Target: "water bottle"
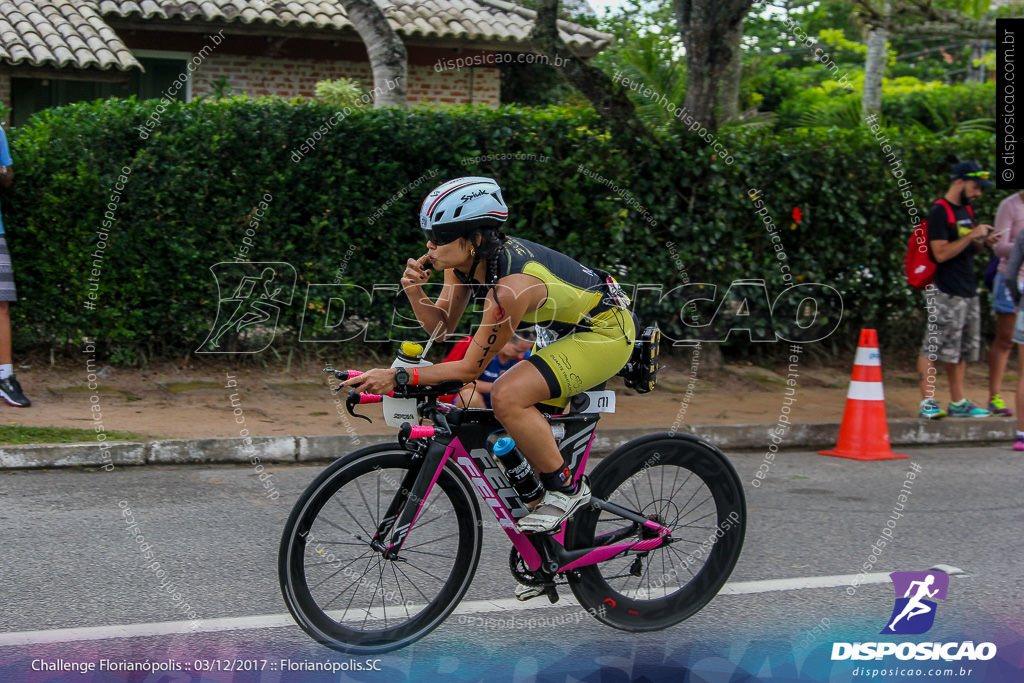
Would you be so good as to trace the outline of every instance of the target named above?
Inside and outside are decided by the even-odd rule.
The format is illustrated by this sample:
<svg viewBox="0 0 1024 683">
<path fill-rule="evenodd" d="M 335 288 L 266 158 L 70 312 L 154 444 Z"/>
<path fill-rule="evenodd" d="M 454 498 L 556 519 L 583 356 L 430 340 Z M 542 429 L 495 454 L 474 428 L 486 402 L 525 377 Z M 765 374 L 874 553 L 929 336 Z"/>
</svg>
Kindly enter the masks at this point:
<svg viewBox="0 0 1024 683">
<path fill-rule="evenodd" d="M 505 468 L 507 478 L 514 489 L 519 495 L 523 501 L 529 502 L 542 497 L 545 491 L 539 479 L 534 472 L 532 467 L 526 460 L 511 437 L 503 437 L 496 442 L 493 449 L 494 454 Z"/>
<path fill-rule="evenodd" d="M 416 411 L 417 399 L 401 399 L 384 396 L 382 402 L 383 412 L 386 424 L 393 427 L 400 427 L 403 422 L 417 423 L 418 418 Z M 390 367 L 392 368 L 403 367 L 409 368 L 429 366 L 433 364 L 421 358 L 423 346 L 416 343 L 406 342 L 401 345 L 398 355 Z"/>
</svg>

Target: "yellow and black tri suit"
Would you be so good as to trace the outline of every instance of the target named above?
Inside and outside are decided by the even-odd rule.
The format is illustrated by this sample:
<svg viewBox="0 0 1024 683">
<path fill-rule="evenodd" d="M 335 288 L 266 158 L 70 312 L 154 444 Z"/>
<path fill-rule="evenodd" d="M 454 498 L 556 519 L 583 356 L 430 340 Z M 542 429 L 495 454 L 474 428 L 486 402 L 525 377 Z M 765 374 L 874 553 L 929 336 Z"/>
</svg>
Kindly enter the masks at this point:
<svg viewBox="0 0 1024 683">
<path fill-rule="evenodd" d="M 498 256 L 498 279 L 510 274 L 521 273 L 537 278 L 546 289 L 546 297 L 540 307 L 524 316 L 519 328 L 536 324 L 555 333 L 559 337 L 551 344 L 539 349 L 535 348 L 528 360 L 543 374 L 553 397 L 545 402 L 561 407 L 574 395 L 592 388 L 613 377 L 629 360 L 636 334 L 633 316 L 610 292 L 607 273 L 591 269 L 561 253 L 527 240 L 509 237 Z"/>
</svg>

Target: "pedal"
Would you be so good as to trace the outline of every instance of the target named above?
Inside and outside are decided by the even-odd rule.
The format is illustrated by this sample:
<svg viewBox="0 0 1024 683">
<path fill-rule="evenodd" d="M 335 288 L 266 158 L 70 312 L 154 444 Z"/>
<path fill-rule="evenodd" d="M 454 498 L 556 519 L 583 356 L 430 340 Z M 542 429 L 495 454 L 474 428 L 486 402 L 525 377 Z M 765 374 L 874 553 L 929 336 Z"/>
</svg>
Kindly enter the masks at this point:
<svg viewBox="0 0 1024 683">
<path fill-rule="evenodd" d="M 541 596 L 546 595 L 552 604 L 557 603 L 559 598 L 556 588 L 554 584 L 548 584 L 540 586 L 516 586 L 515 596 L 518 601 L 524 602 Z"/>
<path fill-rule="evenodd" d="M 546 594 L 547 590 L 545 586 L 517 586 L 515 593 L 515 596 L 518 601 L 524 602 L 542 595 Z"/>
</svg>

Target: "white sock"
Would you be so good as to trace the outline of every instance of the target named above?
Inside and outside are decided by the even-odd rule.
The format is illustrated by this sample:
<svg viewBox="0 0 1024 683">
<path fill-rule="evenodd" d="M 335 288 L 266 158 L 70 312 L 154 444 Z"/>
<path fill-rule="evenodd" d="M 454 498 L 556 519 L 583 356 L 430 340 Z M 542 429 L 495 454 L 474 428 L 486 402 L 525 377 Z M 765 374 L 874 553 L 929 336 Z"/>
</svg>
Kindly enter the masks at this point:
<svg viewBox="0 0 1024 683">
<path fill-rule="evenodd" d="M 9 378 L 9 377 L 13 376 L 13 364 L 0 364 L 0 380 Z"/>
<path fill-rule="evenodd" d="M 1020 439 L 1024 439 L 1024 431 L 1017 430 L 1017 438 Z"/>
</svg>

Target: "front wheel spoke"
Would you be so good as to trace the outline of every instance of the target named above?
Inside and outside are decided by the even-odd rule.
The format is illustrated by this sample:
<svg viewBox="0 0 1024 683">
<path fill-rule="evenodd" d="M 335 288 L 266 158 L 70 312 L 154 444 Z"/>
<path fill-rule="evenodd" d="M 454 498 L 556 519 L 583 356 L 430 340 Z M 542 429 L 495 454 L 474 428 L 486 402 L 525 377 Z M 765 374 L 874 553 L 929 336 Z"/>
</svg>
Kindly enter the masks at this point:
<svg viewBox="0 0 1024 683">
<path fill-rule="evenodd" d="M 450 558 L 451 556 L 447 554 L 425 551 L 406 548 L 402 548 L 404 552 L 424 554 L 444 558 Z"/>
<path fill-rule="evenodd" d="M 359 527 L 365 536 L 369 539 L 373 539 L 374 534 L 369 533 L 356 516 L 353 515 L 345 504 L 339 499 L 337 502 L 345 511 L 349 516 Z M 375 520 L 372 527 L 376 529 L 378 525 Z"/>
<path fill-rule="evenodd" d="M 384 615 L 385 629 L 387 624 L 386 614 L 385 592 L 383 589 L 383 578 L 384 566 L 378 562 L 379 568 L 378 577 L 378 581 L 370 598 L 365 609 L 365 614 L 361 626 L 364 627 L 368 618 L 372 615 L 372 608 L 374 599 L 377 593 L 377 589 L 381 588 L 382 606 Z"/>
<path fill-rule="evenodd" d="M 396 562 L 390 562 L 390 564 L 402 605 L 405 610 L 407 619 L 410 616 L 408 606 L 408 602 L 404 596 L 404 592 L 402 588 L 402 582 L 399 580 L 397 572 L 395 568 Z"/>
<path fill-rule="evenodd" d="M 421 572 L 443 583 L 446 580 L 433 574 L 422 568 L 410 563 L 407 565 L 411 568 Z"/>
<path fill-rule="evenodd" d="M 368 558 L 367 564 L 363 571 L 363 573 L 335 595 L 332 599 L 323 605 L 322 608 L 326 612 L 326 607 L 332 603 L 338 598 L 342 596 L 349 588 L 356 584 L 365 577 L 369 568 L 373 560 L 372 556 Z M 357 591 L 352 591 L 352 595 L 343 613 L 347 614 L 349 608 L 355 596 Z"/>
<path fill-rule="evenodd" d="M 458 530 L 454 532 L 445 536 L 437 537 L 427 541 L 419 542 L 416 547 L 420 547 L 453 537 L 457 536 L 461 533 Z M 403 550 L 405 547 L 403 544 Z M 410 528 L 410 533 L 412 530 Z"/>
<path fill-rule="evenodd" d="M 405 572 L 397 563 L 392 563 L 394 568 L 399 572 L 420 595 L 424 599 L 425 603 L 430 604 L 431 600 L 419 587 Z"/>
<path fill-rule="evenodd" d="M 336 529 L 353 538 L 359 538 L 359 534 L 349 530 L 325 517 L 322 516 L 317 518 L 316 522 L 321 522 Z M 316 541 L 316 543 L 320 543 L 323 541 Z"/>
<path fill-rule="evenodd" d="M 370 556 L 375 552 L 370 551 L 353 559 L 351 562 L 328 576 L 315 585 L 308 588 L 311 590 L 317 588 L 321 585 L 349 567 L 356 562 Z M 325 564 L 333 564 L 328 562 L 320 563 L 312 566 L 322 566 Z"/>
<path fill-rule="evenodd" d="M 439 515 L 435 517 L 423 522 L 418 521 L 418 519 L 415 523 L 415 528 L 420 529 L 424 528 L 430 524 L 444 517 L 444 515 Z"/>
<path fill-rule="evenodd" d="M 368 514 L 373 522 L 373 528 L 376 529 L 378 525 L 376 521 L 379 517 L 379 514 L 375 514 L 371 508 L 362 487 L 357 484 L 355 487 L 361 499 Z M 381 477 L 377 477 L 377 483 L 379 484 Z"/>
<path fill-rule="evenodd" d="M 317 541 L 317 544 L 328 545 L 348 545 L 362 547 L 368 547 L 368 544 L 365 542 L 349 541 Z"/>
</svg>

